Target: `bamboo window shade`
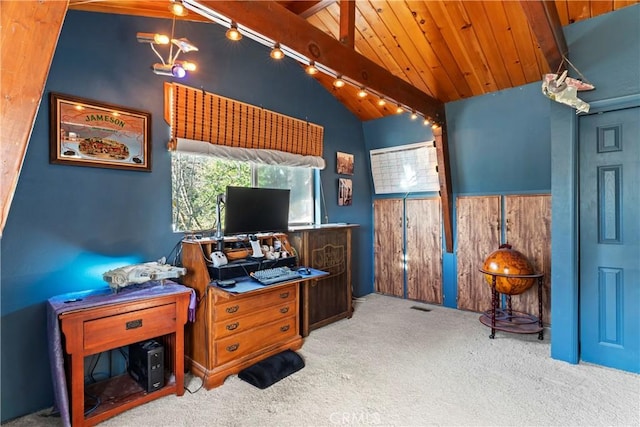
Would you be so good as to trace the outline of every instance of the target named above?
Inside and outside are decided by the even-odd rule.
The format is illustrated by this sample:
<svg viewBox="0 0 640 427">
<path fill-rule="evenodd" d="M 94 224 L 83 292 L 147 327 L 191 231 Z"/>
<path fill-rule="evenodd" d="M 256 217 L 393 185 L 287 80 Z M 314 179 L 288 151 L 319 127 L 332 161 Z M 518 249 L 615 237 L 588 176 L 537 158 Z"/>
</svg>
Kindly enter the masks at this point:
<svg viewBox="0 0 640 427">
<path fill-rule="evenodd" d="M 175 83 L 165 83 L 165 118 L 171 125 L 172 139 L 169 148 L 175 150 L 175 140 L 180 138 L 205 142 L 216 145 L 253 149 L 276 150 L 297 155 L 322 157 L 324 127 L 294 118 L 198 89 Z"/>
</svg>

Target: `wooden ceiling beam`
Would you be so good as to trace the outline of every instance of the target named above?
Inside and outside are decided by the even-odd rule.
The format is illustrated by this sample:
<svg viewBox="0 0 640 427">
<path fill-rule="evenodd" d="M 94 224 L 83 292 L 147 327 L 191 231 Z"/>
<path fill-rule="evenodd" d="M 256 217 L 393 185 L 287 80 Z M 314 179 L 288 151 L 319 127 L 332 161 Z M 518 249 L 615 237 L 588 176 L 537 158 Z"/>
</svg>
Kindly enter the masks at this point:
<svg viewBox="0 0 640 427">
<path fill-rule="evenodd" d="M 344 0 L 340 2 L 340 36 L 339 38 L 340 42 L 352 49 L 354 49 L 355 37 L 355 0 Z"/>
<path fill-rule="evenodd" d="M 409 108 L 423 114 L 434 122 L 444 126 L 444 103 L 426 94 L 405 81 L 391 74 L 385 69 L 307 22 L 275 1 L 230 1 L 202 0 L 198 3 L 240 24 L 305 56 L 347 78 L 352 80 Z"/>
<path fill-rule="evenodd" d="M 282 1 L 277 2 L 281 4 L 286 8 L 296 14 L 305 19 L 324 9 L 337 1 L 338 0 L 316 0 L 312 1 L 298 0 L 293 1 L 288 1 L 284 2 Z"/>
<path fill-rule="evenodd" d="M 12 1 L 2 2 L 0 42 L 0 85 L 2 89 L 2 96 L 0 102 L 0 126 L 1 132 L 0 155 L 0 197 L 1 201 L 0 236 L 6 223 L 37 112 L 40 105 L 50 67 L 67 9 L 67 1 Z M 33 52 L 38 54 L 27 54 Z"/>
<path fill-rule="evenodd" d="M 550 0 L 520 0 L 520 4 L 528 20 L 530 27 L 551 70 L 558 70 L 563 62 L 563 57 L 568 55 L 568 48 L 558 13 L 554 1 Z"/>
</svg>

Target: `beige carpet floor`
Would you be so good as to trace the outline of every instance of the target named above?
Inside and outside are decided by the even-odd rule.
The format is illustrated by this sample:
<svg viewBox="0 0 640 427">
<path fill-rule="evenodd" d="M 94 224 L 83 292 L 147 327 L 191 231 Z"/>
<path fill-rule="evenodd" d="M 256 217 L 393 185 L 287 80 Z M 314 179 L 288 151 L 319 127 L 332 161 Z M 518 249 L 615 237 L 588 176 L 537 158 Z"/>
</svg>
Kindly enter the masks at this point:
<svg viewBox="0 0 640 427">
<path fill-rule="evenodd" d="M 521 335 L 498 332 L 495 340 L 488 339 L 489 329 L 480 323 L 476 314 L 374 294 L 356 300 L 354 316 L 313 331 L 298 353 L 305 359 L 305 368 L 262 391 L 232 375 L 221 387 L 208 391 L 204 389 L 182 397 L 168 396 L 128 411 L 101 424 L 107 426 L 404 426 L 640 426 L 640 376 L 589 364 L 574 365 L 550 359 L 549 330 L 545 330 L 545 340 L 539 341 L 536 335 Z M 11 421 L 7 427 L 38 426 L 60 426 L 60 418 L 46 416 L 47 410 Z M 187 375 L 187 387 L 195 391 L 200 386 L 200 379 Z M 416 306 L 430 311 L 415 310 Z"/>
</svg>

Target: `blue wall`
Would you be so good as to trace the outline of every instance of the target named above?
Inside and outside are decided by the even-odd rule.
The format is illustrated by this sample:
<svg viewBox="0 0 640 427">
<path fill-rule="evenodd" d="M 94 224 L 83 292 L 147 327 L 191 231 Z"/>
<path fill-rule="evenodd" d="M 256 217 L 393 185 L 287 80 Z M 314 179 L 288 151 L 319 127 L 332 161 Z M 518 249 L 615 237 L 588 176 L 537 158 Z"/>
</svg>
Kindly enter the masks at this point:
<svg viewBox="0 0 640 427">
<path fill-rule="evenodd" d="M 486 194 L 549 193 L 551 180 L 550 163 L 549 101 L 541 95 L 539 82 L 516 88 L 447 104 L 446 109 L 450 168 L 453 199 L 460 194 Z M 366 149 L 384 148 L 434 139 L 431 130 L 420 122 L 412 121 L 406 114 L 363 123 Z M 457 308 L 457 279 L 455 249 L 455 220 L 453 221 L 454 253 L 446 253 L 443 246 L 443 305 Z M 417 193 L 377 196 L 373 197 L 435 197 L 438 193 Z M 455 219 L 455 201 L 453 214 Z"/>
<path fill-rule="evenodd" d="M 550 125 L 552 146 L 552 277 L 551 310 L 554 321 L 551 346 L 551 357 L 573 363 L 579 362 L 578 261 L 578 230 L 577 219 L 578 211 L 577 118 L 574 112 L 565 106 L 553 103 L 551 107 L 551 121 Z M 596 88 L 592 91 L 580 93 L 580 98 L 591 103 L 591 113 L 640 104 L 640 5 L 634 5 L 612 13 L 565 27 L 564 32 L 568 43 L 571 61 Z"/>
<path fill-rule="evenodd" d="M 167 257 L 182 236 L 172 232 L 170 155 L 165 148 L 169 138 L 169 127 L 163 119 L 163 84 L 168 78 L 153 74 L 149 67 L 158 59 L 147 45 L 136 42 L 136 31 L 170 33 L 171 21 L 72 11 L 67 14 L 35 124 L 1 243 L 2 263 L 1 303 L 2 320 L 1 415 L 3 421 L 50 406 L 53 400 L 47 353 L 45 302 L 51 296 L 72 291 L 106 286 L 101 277 L 102 273 L 117 266 Z M 269 57 L 268 49 L 248 39 L 233 43 L 225 39 L 223 27 L 206 23 L 181 22 L 176 25 L 176 36 L 189 38 L 201 50 L 182 57 L 198 63 L 200 70 L 181 81 L 185 84 L 325 126 L 324 154 L 328 166 L 321 174 L 330 222 L 355 222 L 361 225 L 354 233 L 354 295 L 370 293 L 372 286 L 370 257 L 371 239 L 370 206 L 371 199 L 361 122 L 292 60 L 276 62 Z M 49 164 L 49 118 L 48 95 L 51 91 L 112 103 L 152 113 L 152 173 Z M 352 207 L 338 207 L 337 200 L 336 150 L 355 155 L 354 196 Z"/>
</svg>

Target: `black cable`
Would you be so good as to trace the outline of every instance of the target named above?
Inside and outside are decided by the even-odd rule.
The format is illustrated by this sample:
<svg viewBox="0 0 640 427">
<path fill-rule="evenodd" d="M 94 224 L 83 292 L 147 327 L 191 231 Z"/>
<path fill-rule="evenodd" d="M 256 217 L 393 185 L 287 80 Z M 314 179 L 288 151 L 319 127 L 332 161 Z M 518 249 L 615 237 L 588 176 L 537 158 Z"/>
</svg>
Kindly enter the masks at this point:
<svg viewBox="0 0 640 427">
<path fill-rule="evenodd" d="M 100 406 L 101 402 L 101 401 L 100 397 L 92 395 L 86 392 L 85 391 L 85 396 L 87 396 L 94 399 L 95 403 L 92 407 L 84 411 L 84 413 L 85 417 L 93 412 Z"/>
</svg>

